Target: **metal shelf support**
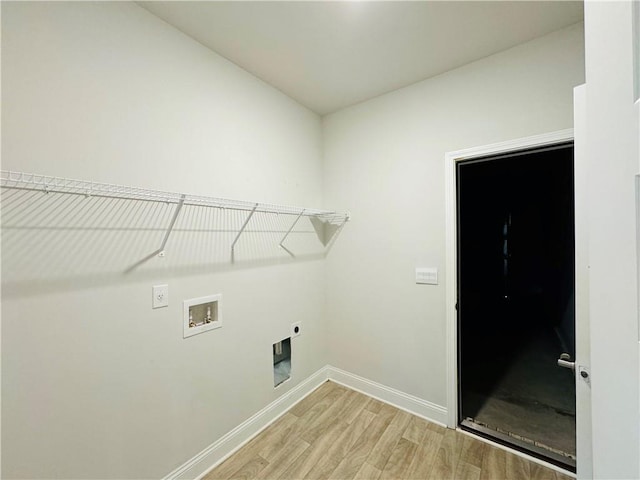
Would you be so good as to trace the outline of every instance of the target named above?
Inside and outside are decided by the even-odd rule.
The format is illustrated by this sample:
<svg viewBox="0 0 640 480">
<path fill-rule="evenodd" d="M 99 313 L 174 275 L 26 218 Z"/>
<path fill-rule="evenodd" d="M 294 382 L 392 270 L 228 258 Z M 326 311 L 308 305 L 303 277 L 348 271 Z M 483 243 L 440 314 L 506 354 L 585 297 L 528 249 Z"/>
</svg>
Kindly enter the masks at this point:
<svg viewBox="0 0 640 480">
<path fill-rule="evenodd" d="M 282 239 L 279 244 L 279 247 L 283 249 L 293 257 L 295 257 L 295 255 L 288 249 L 284 246 L 284 242 L 305 212 L 304 208 L 297 217 L 291 226 Z"/>
<path fill-rule="evenodd" d="M 183 194 L 180 199 L 176 207 L 170 223 L 168 227 L 157 255 L 160 257 L 165 257 L 165 247 L 171 233 L 175 225 L 177 219 L 184 204 L 185 199 L 185 195 Z"/>
<path fill-rule="evenodd" d="M 247 217 L 240 230 L 234 240 L 231 246 L 231 260 L 233 264 L 235 261 L 235 246 L 240 237 L 244 231 L 247 225 L 256 211 L 259 205 L 257 202 Z"/>
<path fill-rule="evenodd" d="M 148 261 L 149 260 L 155 257 L 165 257 L 165 247 L 176 222 L 180 212 L 184 204 L 185 195 L 182 196 L 175 209 L 170 222 L 165 233 L 163 240 L 160 247 L 127 269 L 124 273 L 129 273 Z"/>
</svg>

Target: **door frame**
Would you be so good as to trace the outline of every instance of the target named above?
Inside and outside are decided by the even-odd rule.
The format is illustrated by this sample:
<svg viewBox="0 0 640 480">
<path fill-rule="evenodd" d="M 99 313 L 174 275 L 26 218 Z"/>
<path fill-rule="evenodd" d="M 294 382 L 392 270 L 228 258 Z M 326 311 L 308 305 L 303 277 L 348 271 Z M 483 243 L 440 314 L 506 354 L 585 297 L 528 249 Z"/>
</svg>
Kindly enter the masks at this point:
<svg viewBox="0 0 640 480">
<path fill-rule="evenodd" d="M 458 162 L 491 155 L 503 154 L 531 148 L 548 146 L 565 142 L 574 141 L 574 129 L 567 129 L 528 137 L 445 153 L 446 237 L 446 283 L 445 287 L 446 331 L 447 396 L 447 427 L 456 429 L 459 423 L 458 412 L 458 339 L 457 312 L 456 308 L 458 275 L 457 262 L 457 210 L 456 169 Z M 576 279 L 576 305 L 578 304 L 577 277 Z M 577 231 L 576 233 L 576 252 L 578 249 Z M 578 319 L 576 308 L 576 324 Z"/>
</svg>

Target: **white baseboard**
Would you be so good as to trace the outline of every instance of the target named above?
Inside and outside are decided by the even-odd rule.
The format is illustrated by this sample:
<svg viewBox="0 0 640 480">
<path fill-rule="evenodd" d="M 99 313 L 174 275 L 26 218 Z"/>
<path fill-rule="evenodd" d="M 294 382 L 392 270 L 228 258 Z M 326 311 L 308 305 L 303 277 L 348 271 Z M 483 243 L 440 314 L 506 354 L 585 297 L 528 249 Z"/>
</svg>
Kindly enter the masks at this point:
<svg viewBox="0 0 640 480">
<path fill-rule="evenodd" d="M 228 433 L 166 476 L 163 480 L 193 479 L 198 480 L 274 422 L 323 383 L 330 380 L 440 425 L 446 426 L 447 414 L 446 408 L 331 366 L 327 365 Z"/>
<path fill-rule="evenodd" d="M 343 385 L 398 408 L 425 419 L 446 427 L 447 419 L 447 410 L 445 407 L 438 405 L 408 394 L 331 366 L 327 367 L 329 380 Z"/>
<path fill-rule="evenodd" d="M 297 403 L 308 395 L 328 379 L 328 367 L 324 367 L 238 426 L 166 476 L 163 480 L 192 479 L 198 480 L 248 442 L 284 414 Z"/>
</svg>

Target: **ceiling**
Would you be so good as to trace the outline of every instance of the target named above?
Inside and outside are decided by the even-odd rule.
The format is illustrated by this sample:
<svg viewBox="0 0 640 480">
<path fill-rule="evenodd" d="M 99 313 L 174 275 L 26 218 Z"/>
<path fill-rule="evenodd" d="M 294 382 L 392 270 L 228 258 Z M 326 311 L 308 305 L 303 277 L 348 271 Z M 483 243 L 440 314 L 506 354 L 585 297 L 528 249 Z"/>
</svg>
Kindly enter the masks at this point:
<svg viewBox="0 0 640 480">
<path fill-rule="evenodd" d="M 583 20 L 583 3 L 570 1 L 464 1 L 378 1 L 313 1 L 309 2 L 249 1 L 151 1 L 137 3 L 224 57 L 263 80 L 317 113 L 323 115 L 436 75 L 578 22 Z"/>
</svg>

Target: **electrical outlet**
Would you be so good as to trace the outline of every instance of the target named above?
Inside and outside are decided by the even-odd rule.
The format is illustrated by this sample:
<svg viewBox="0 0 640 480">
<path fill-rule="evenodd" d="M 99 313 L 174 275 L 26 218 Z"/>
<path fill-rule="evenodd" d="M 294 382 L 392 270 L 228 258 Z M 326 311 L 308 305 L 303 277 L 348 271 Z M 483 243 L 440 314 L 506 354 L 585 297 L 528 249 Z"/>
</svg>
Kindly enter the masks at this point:
<svg viewBox="0 0 640 480">
<path fill-rule="evenodd" d="M 154 309 L 163 307 L 167 307 L 169 303 L 169 298 L 168 285 L 159 285 L 153 286 L 152 291 L 152 308 Z"/>
<path fill-rule="evenodd" d="M 290 334 L 291 337 L 296 337 L 300 335 L 301 333 L 301 322 L 296 322 L 291 325 L 291 329 Z"/>
</svg>

